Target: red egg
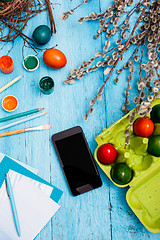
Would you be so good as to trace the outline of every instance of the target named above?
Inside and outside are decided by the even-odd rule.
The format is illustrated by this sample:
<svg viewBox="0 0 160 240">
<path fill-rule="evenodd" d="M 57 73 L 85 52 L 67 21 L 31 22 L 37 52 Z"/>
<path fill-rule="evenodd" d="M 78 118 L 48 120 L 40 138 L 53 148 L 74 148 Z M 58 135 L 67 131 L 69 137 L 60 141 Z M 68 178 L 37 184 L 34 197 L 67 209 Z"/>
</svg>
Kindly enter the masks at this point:
<svg viewBox="0 0 160 240">
<path fill-rule="evenodd" d="M 67 61 L 66 57 L 60 50 L 53 48 L 49 49 L 48 49 L 44 52 L 43 56 L 43 60 L 46 65 L 52 68 L 57 69 L 63 68 L 66 65 Z"/>
<path fill-rule="evenodd" d="M 115 148 L 112 144 L 103 144 L 105 145 L 101 145 L 98 150 L 97 155 L 98 159 L 101 163 L 107 165 L 105 164 L 110 164 L 114 162 L 115 161 L 117 156 L 117 152 Z"/>
<path fill-rule="evenodd" d="M 144 118 L 140 118 L 136 119 L 133 126 L 134 132 L 137 136 L 144 137 L 148 137 L 153 133 L 154 129 L 154 124 L 151 119 L 143 117 Z"/>
</svg>

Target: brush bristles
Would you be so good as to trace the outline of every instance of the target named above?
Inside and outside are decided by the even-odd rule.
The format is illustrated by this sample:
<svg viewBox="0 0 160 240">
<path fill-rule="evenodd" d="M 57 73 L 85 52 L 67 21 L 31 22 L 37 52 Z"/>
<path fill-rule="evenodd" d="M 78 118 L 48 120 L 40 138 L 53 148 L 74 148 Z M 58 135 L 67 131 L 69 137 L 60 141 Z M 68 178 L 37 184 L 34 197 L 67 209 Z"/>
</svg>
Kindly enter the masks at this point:
<svg viewBox="0 0 160 240">
<path fill-rule="evenodd" d="M 43 125 L 43 129 L 48 129 L 52 128 L 52 125 L 50 124 L 45 124 L 47 125 Z"/>
</svg>

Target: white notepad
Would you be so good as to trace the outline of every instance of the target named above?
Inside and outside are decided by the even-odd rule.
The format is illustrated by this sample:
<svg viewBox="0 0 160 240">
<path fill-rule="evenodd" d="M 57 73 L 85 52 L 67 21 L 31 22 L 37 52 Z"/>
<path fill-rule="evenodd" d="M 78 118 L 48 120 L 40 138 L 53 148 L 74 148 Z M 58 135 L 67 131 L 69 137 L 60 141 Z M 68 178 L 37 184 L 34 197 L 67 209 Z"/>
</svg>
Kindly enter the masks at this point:
<svg viewBox="0 0 160 240">
<path fill-rule="evenodd" d="M 0 222 L 0 239 L 7 240 L 33 240 L 59 208 L 60 206 L 50 198 L 53 188 L 49 186 L 36 181 L 18 173 L 11 170 L 10 169 L 9 173 L 17 210 L 20 225 L 21 233 L 21 237 L 18 237 L 15 226 L 12 212 L 11 208 L 10 201 L 7 194 L 5 181 L 0 190 L 0 215 L 1 213 Z"/>
</svg>

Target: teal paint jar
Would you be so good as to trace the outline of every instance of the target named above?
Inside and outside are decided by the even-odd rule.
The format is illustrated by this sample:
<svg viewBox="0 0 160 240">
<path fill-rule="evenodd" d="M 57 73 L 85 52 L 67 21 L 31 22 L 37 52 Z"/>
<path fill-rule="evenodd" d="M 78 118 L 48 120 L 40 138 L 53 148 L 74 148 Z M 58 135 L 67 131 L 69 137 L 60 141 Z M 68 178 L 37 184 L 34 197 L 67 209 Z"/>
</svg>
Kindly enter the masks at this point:
<svg viewBox="0 0 160 240">
<path fill-rule="evenodd" d="M 39 83 L 40 90 L 45 94 L 51 94 L 53 92 L 54 88 L 54 82 L 52 78 L 48 76 L 46 76 L 42 78 Z"/>
<path fill-rule="evenodd" d="M 25 57 L 23 61 L 23 67 L 28 71 L 35 71 L 39 66 L 39 59 L 34 55 L 29 55 Z"/>
</svg>

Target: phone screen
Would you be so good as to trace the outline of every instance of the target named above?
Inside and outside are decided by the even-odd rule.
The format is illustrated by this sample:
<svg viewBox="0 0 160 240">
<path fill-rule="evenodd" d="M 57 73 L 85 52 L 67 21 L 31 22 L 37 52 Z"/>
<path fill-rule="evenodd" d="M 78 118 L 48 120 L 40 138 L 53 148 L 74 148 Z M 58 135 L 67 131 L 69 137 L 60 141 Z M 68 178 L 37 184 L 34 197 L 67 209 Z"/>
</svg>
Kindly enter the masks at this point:
<svg viewBox="0 0 160 240">
<path fill-rule="evenodd" d="M 82 132 L 81 132 L 68 136 L 67 136 L 54 142 L 57 151 L 62 164 L 63 170 L 67 179 L 71 191 L 74 196 L 78 195 L 101 186 L 102 184 L 99 174 L 90 151 L 87 143 Z"/>
</svg>

